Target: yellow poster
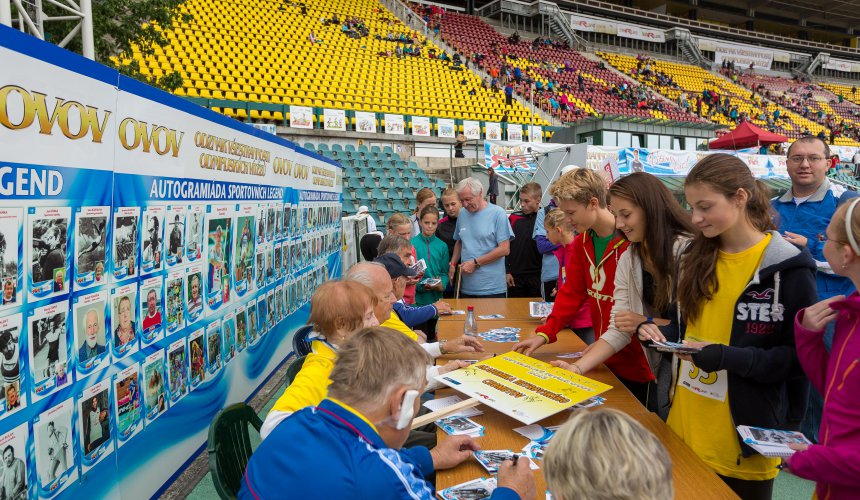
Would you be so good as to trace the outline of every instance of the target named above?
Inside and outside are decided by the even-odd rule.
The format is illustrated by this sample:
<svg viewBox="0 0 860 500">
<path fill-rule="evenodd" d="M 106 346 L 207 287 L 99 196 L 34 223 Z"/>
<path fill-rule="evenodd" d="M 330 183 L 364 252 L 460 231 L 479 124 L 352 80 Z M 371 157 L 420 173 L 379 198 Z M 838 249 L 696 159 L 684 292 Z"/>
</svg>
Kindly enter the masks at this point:
<svg viewBox="0 0 860 500">
<path fill-rule="evenodd" d="M 528 425 L 534 423 L 613 388 L 608 385 L 515 352 L 510 352 L 437 377 L 439 381 L 499 411 Z"/>
</svg>

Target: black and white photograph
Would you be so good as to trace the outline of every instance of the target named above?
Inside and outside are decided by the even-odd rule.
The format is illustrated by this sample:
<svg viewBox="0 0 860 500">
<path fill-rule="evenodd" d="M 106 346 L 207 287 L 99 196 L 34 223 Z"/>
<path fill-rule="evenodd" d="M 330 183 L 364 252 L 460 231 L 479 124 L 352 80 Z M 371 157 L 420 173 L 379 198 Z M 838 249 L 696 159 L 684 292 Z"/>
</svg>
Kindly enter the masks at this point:
<svg viewBox="0 0 860 500">
<path fill-rule="evenodd" d="M 0 208 L 0 287 L 2 287 L 2 300 L 0 300 L 0 310 L 22 304 L 21 283 L 19 271 L 19 263 L 21 259 L 21 247 L 20 240 L 21 234 L 20 230 L 23 210 L 18 208 Z"/>
<path fill-rule="evenodd" d="M 74 407 L 73 398 L 69 399 L 47 410 L 38 416 L 33 425 L 34 443 L 37 475 L 41 489 L 60 492 L 77 479 L 76 455 L 73 443 L 73 433 L 72 418 Z"/>
<path fill-rule="evenodd" d="M 75 246 L 75 267 L 74 282 L 76 290 L 99 285 L 106 283 L 107 247 L 107 242 L 110 213 L 110 207 L 103 206 L 101 207 L 82 207 L 77 210 L 76 215 L 74 236 Z"/>
<path fill-rule="evenodd" d="M 276 225 L 274 239 L 280 239 L 284 237 L 283 212 L 283 205 L 280 203 L 275 203 L 275 213 Z"/>
<path fill-rule="evenodd" d="M 26 500 L 28 497 L 27 442 L 29 434 L 28 423 L 26 422 L 0 436 L 0 452 L 2 452 L 2 467 L 0 467 L 0 476 L 2 480 L 4 498 L 10 500 Z"/>
<path fill-rule="evenodd" d="M 91 294 L 76 296 L 73 301 L 73 311 L 74 347 L 77 353 L 77 373 L 80 378 L 110 364 L 107 319 L 105 315 L 108 293 L 105 289 Z"/>
<path fill-rule="evenodd" d="M 256 235 L 258 244 L 265 242 L 266 234 L 266 204 L 260 204 L 259 206 L 257 219 L 256 221 L 257 227 L 257 231 Z"/>
<path fill-rule="evenodd" d="M 267 204 L 266 215 L 266 240 L 270 242 L 274 240 L 275 224 L 276 212 L 276 208 L 274 204 Z"/>
<path fill-rule="evenodd" d="M 110 380 L 104 380 L 83 390 L 77 401 L 78 413 L 79 442 L 81 447 L 81 460 L 83 472 L 86 472 L 113 451 L 114 445 L 112 433 L 110 389 Z"/>
<path fill-rule="evenodd" d="M 284 226 L 284 238 L 290 237 L 292 231 L 291 204 L 285 204 L 283 210 Z"/>
<path fill-rule="evenodd" d="M 25 406 L 20 390 L 21 370 L 21 361 L 20 357 L 21 347 L 21 337 L 23 330 L 22 313 L 0 317 L 0 374 L 2 374 L 2 383 L 0 383 L 0 418 L 18 411 Z"/>
<path fill-rule="evenodd" d="M 186 241 L 186 255 L 189 262 L 194 262 L 199 261 L 202 257 L 203 223 L 205 206 L 201 205 L 192 205 L 188 211 L 186 219 L 186 231 L 185 235 Z"/>
<path fill-rule="evenodd" d="M 163 269 L 164 242 L 165 222 L 165 207 L 159 206 L 151 206 L 144 211 L 143 218 L 143 230 L 141 246 L 142 273 L 145 274 Z"/>
<path fill-rule="evenodd" d="M 293 236 L 297 235 L 299 231 L 299 209 L 298 205 L 291 205 L 291 212 L 290 223 L 291 221 L 290 234 Z"/>
<path fill-rule="evenodd" d="M 168 205 L 165 219 L 166 261 L 167 267 L 171 267 L 183 264 L 185 252 L 185 241 L 186 205 Z"/>
<path fill-rule="evenodd" d="M 258 246 L 256 251 L 255 262 L 255 280 L 257 288 L 262 288 L 265 284 L 264 259 L 264 252 L 262 248 Z"/>
<path fill-rule="evenodd" d="M 139 285 L 135 282 L 111 289 L 111 294 L 112 344 L 113 357 L 117 359 L 138 351 L 139 338 L 138 305 L 137 297 Z"/>
<path fill-rule="evenodd" d="M 282 262 L 283 262 L 282 255 L 282 249 L 283 247 L 281 243 L 274 244 L 273 257 L 273 261 L 274 275 L 276 279 L 281 277 L 283 275 L 283 271 Z"/>
<path fill-rule="evenodd" d="M 33 213 L 29 216 L 30 256 L 30 293 L 32 301 L 68 293 L 69 287 L 67 272 L 68 263 L 67 254 L 68 235 L 71 207 L 45 207 L 32 209 Z"/>
<path fill-rule="evenodd" d="M 67 326 L 67 318 L 69 307 L 68 301 L 62 301 L 34 309 L 28 318 L 29 352 L 32 378 L 34 399 L 38 400 L 72 383 L 72 375 L 69 371 L 69 340 Z"/>
<path fill-rule="evenodd" d="M 121 280 L 137 276 L 138 272 L 138 262 L 140 207 L 121 207 L 115 209 L 113 235 L 113 272 L 115 280 Z"/>
</svg>

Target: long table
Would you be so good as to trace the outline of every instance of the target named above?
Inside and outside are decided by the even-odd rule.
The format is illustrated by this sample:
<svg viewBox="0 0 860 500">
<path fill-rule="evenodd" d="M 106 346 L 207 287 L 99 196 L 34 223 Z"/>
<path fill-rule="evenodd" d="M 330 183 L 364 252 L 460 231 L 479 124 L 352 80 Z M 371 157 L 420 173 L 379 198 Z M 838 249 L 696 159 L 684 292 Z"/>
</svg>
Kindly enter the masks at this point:
<svg viewBox="0 0 860 500">
<path fill-rule="evenodd" d="M 604 365 L 586 375 L 614 387 L 602 395 L 606 400 L 605 407 L 620 410 L 632 417 L 657 436 L 668 450 L 673 464 L 673 476 L 676 498 L 717 499 L 734 499 L 739 498 L 717 476 L 663 421 L 643 407 L 635 398 Z M 511 430 L 524 424 L 484 405 L 479 405 L 484 414 L 473 419 L 486 428 L 485 435 L 476 440 L 483 449 L 509 449 L 518 452 L 528 443 L 528 439 Z M 487 477 L 486 471 L 474 460 L 469 460 L 455 468 L 437 472 L 437 491 L 480 477 Z M 557 343 L 542 346 L 533 356 L 546 362 L 557 358 L 557 354 L 581 351 L 586 346 L 571 330 L 565 330 L 559 334 Z M 527 315 L 529 299 L 468 299 L 481 314 L 502 314 L 511 319 L 510 312 L 523 310 L 523 302 Z M 539 323 L 532 320 L 478 320 L 479 331 L 505 326 L 519 327 L 521 341 L 534 336 L 534 329 Z M 439 359 L 442 363 L 450 359 L 485 359 L 491 356 L 508 352 L 513 348 L 513 343 L 482 342 L 486 353 L 450 355 Z M 440 339 L 452 339 L 462 335 L 464 316 L 453 316 L 460 321 L 450 319 L 438 324 L 438 335 Z M 539 422 L 543 426 L 561 425 L 571 414 L 565 411 Z M 543 498 L 546 487 L 542 471 L 538 469 L 535 473 L 538 497 Z M 439 398 L 457 394 L 453 388 L 436 391 Z M 438 436 L 441 440 L 446 434 L 438 429 Z"/>
<path fill-rule="evenodd" d="M 534 322 L 536 324 L 540 324 L 539 320 L 530 317 L 529 302 L 534 301 L 542 301 L 542 298 L 526 299 L 508 299 L 499 298 L 495 299 L 442 299 L 450 304 L 452 309 L 466 311 L 469 305 L 475 306 L 475 310 L 476 316 L 491 314 L 502 314 L 506 320 L 521 320 Z M 440 321 L 449 322 L 449 321 L 462 323 L 465 319 L 465 315 L 448 315 L 440 317 Z"/>
</svg>

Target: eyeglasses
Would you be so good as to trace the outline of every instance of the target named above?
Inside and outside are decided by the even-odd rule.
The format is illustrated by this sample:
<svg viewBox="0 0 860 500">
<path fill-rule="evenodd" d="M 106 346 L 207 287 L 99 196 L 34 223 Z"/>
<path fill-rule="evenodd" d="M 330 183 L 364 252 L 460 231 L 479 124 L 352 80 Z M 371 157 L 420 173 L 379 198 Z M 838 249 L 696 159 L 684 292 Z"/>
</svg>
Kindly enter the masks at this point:
<svg viewBox="0 0 860 500">
<path fill-rule="evenodd" d="M 798 155 L 796 156 L 792 156 L 788 158 L 788 161 L 794 164 L 802 164 L 805 159 L 811 164 L 819 164 L 828 159 L 827 158 L 818 156 L 809 156 L 807 157 Z"/>
</svg>

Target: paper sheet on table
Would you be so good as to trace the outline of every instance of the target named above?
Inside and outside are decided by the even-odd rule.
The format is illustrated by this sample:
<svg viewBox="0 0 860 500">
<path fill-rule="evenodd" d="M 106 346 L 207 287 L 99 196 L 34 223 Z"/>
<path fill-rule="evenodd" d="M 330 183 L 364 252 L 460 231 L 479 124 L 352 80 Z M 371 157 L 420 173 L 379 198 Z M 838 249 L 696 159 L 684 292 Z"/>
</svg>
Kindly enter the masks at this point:
<svg viewBox="0 0 860 500">
<path fill-rule="evenodd" d="M 464 400 L 458 396 L 455 395 L 427 401 L 422 405 L 433 412 L 438 411 L 460 402 Z M 471 407 L 450 415 L 448 416 L 454 416 L 469 417 L 481 415 L 484 413 L 476 407 Z"/>
</svg>

